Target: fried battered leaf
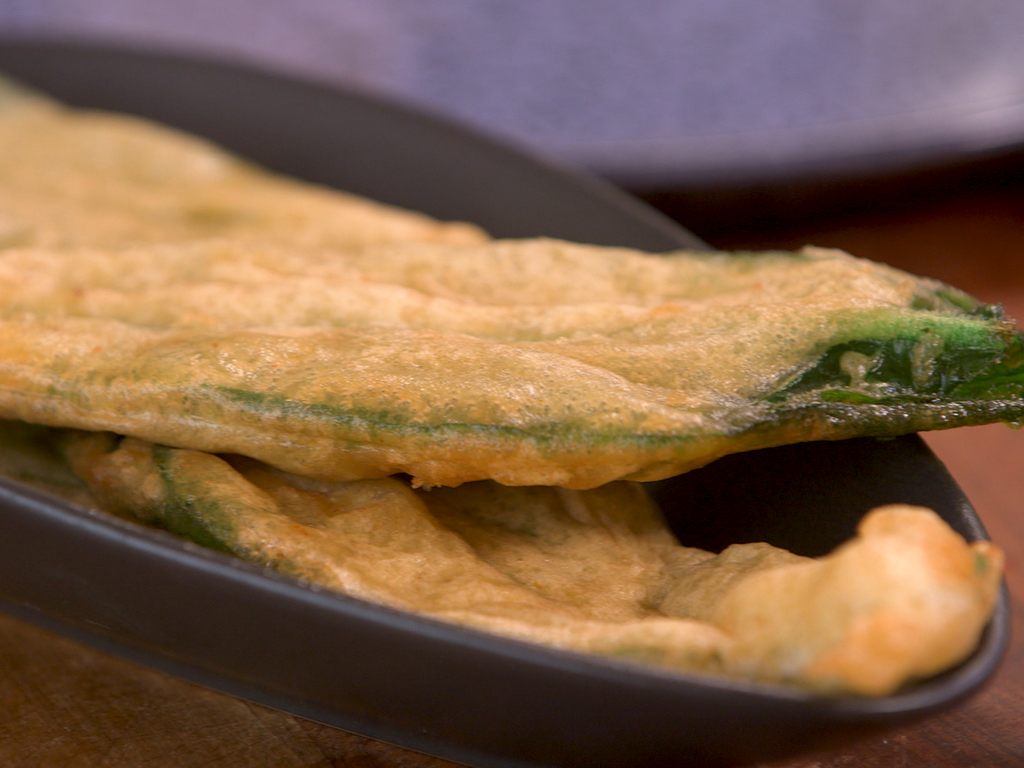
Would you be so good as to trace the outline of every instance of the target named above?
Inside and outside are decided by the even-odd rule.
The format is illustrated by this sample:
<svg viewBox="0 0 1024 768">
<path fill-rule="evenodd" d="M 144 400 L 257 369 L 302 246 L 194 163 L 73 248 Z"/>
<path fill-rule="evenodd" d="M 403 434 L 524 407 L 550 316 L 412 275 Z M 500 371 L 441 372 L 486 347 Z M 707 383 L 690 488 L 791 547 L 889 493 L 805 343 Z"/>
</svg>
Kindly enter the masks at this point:
<svg viewBox="0 0 1024 768">
<path fill-rule="evenodd" d="M 168 445 L 252 456 L 289 471 L 337 481 L 406 473 L 429 486 L 491 478 L 510 485 L 596 486 L 615 479 L 654 479 L 677 474 L 732 452 L 799 441 L 882 435 L 1021 418 L 1024 407 L 1024 358 L 1020 336 L 999 312 L 941 285 L 831 251 L 746 255 L 679 253 L 662 257 L 546 241 L 521 241 L 439 250 L 418 244 L 394 245 L 329 265 L 298 256 L 274 271 L 261 253 L 192 251 L 169 263 L 166 253 L 132 251 L 130 273 L 116 278 L 119 253 L 10 252 L 0 258 L 0 276 L 8 285 L 0 299 L 0 414 L 43 424 L 109 430 Z M 597 303 L 516 303 L 523 298 L 502 288 L 510 264 L 525 265 L 539 259 L 558 285 L 585 284 Z M 432 296 L 407 285 L 354 276 L 377 257 L 409 261 L 395 280 L 408 282 L 443 253 L 484 265 L 470 275 L 442 274 L 444 296 Z M 471 300 L 473 293 L 491 296 L 489 305 Z"/>
<path fill-rule="evenodd" d="M 66 107 L 0 77 L 0 248 L 97 246 L 115 248 L 136 244 L 188 242 L 219 237 L 263 243 L 281 240 L 308 248 L 335 248 L 399 240 L 438 240 L 444 242 L 470 242 L 484 239 L 483 233 L 470 225 L 441 223 L 417 213 L 403 211 L 344 193 L 298 182 L 260 170 L 202 139 L 136 117 Z"/>
<path fill-rule="evenodd" d="M 502 487 L 492 483 L 483 489 L 464 486 L 472 495 L 461 505 L 449 496 L 444 503 L 443 520 L 431 513 L 432 497 L 394 478 L 337 483 L 316 481 L 284 473 L 248 459 L 224 459 L 196 451 L 168 448 L 98 432 L 66 435 L 63 442 L 73 465 L 108 509 L 324 587 L 389 606 L 556 647 L 611 654 L 627 647 L 678 666 L 716 670 L 723 640 L 721 632 L 706 623 L 661 617 L 651 610 L 650 599 L 663 589 L 662 556 L 670 558 L 677 547 L 667 531 L 657 525 L 658 513 L 637 488 L 619 483 L 586 492 Z M 480 524 L 471 512 L 458 508 L 500 499 L 504 493 L 514 494 L 488 513 L 493 517 L 506 513 L 507 538 L 486 543 L 458 531 Z M 564 518 L 558 494 L 574 494 L 573 508 L 602 522 L 579 521 L 576 531 L 538 522 L 542 518 Z M 585 549 L 591 557 L 584 565 L 605 573 L 567 582 L 562 564 L 576 564 Z M 518 552 L 519 565 L 509 567 L 500 550 Z M 545 573 L 524 560 L 546 561 Z M 604 594 L 604 587 L 615 581 L 617 595 Z"/>
<path fill-rule="evenodd" d="M 277 177 L 246 165 L 201 141 L 131 118 L 77 111 L 0 86 L 0 348 L 0 417 L 64 427 L 114 431 L 165 445 L 250 456 L 291 472 L 332 480 L 378 478 L 404 471 L 422 485 L 452 485 L 487 478 L 507 484 L 590 488 L 615 479 L 657 479 L 695 468 L 728 453 L 800 441 L 882 435 L 997 421 L 1019 421 L 1024 411 L 1024 345 L 1002 313 L 944 285 L 831 251 L 650 254 L 543 240 L 491 242 L 473 228 L 443 224 Z"/>
<path fill-rule="evenodd" d="M 678 545 L 640 486 L 621 482 L 582 492 L 540 486 L 512 488 L 488 481 L 418 492 L 395 478 L 342 483 L 315 481 L 284 473 L 254 461 L 157 446 L 108 434 L 76 433 L 62 439 L 73 466 L 109 509 L 155 524 L 202 543 L 341 592 L 421 614 L 548 645 L 689 670 L 793 684 L 818 691 L 884 695 L 915 678 L 934 674 L 960 661 L 974 647 L 995 602 L 1002 571 L 1002 552 L 986 541 L 968 545 L 930 510 L 897 506 L 874 510 L 862 523 L 859 536 L 828 557 L 810 560 L 764 544 L 736 544 L 718 555 Z"/>
</svg>

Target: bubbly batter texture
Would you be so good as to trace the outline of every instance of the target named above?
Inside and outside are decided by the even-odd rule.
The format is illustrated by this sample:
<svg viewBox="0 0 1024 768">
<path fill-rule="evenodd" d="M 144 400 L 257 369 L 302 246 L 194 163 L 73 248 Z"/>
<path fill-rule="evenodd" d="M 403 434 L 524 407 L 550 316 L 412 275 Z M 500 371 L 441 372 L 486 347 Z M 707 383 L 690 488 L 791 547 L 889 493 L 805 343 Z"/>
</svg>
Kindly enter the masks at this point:
<svg viewBox="0 0 1024 768">
<path fill-rule="evenodd" d="M 32 422 L 116 432 L 167 445 L 249 455 L 288 471 L 332 481 L 406 474 L 431 487 L 492 478 L 506 484 L 588 488 L 617 479 L 657 479 L 685 471 L 728 453 L 790 442 L 909 431 L 1021 418 L 1024 373 L 1021 337 L 999 312 L 950 287 L 830 250 L 752 254 L 683 252 L 660 255 L 545 240 L 492 241 L 470 226 L 444 224 L 261 172 L 202 142 L 134 119 L 72 110 L 12 90 L 0 98 L 0 230 L 6 233 L 0 253 L 0 415 Z"/>
<path fill-rule="evenodd" d="M 660 255 L 547 240 L 496 241 L 470 225 L 442 223 L 255 169 L 203 141 L 132 118 L 69 109 L 11 86 L 0 86 L 0 411 L 13 447 L 0 463 L 5 474 L 354 595 L 536 642 L 693 669 L 789 682 L 820 690 L 878 694 L 953 664 L 971 650 L 994 604 L 1002 557 L 989 543 L 966 544 L 930 511 L 894 507 L 870 513 L 857 539 L 823 560 L 809 560 L 763 545 L 738 545 L 718 555 L 680 546 L 635 481 L 665 478 L 738 451 L 795 442 L 1019 420 L 1024 412 L 1024 342 L 1002 312 L 948 286 L 828 249 L 764 253 L 678 252 Z"/>
<path fill-rule="evenodd" d="M 817 692 L 882 695 L 953 665 L 972 651 L 997 599 L 1003 556 L 990 542 L 966 543 L 930 510 L 896 505 L 873 510 L 862 522 L 858 536 L 825 558 L 809 559 L 763 543 L 736 544 L 717 554 L 680 545 L 640 484 L 618 481 L 592 490 L 504 486 L 485 480 L 453 488 L 415 489 L 398 477 L 332 483 L 291 475 L 254 460 L 160 446 L 107 433 L 68 431 L 10 422 L 0 424 L 0 473 L 87 506 L 137 520 L 329 589 L 423 615 L 558 648 L 602 655 L 673 669 L 794 685 Z"/>
</svg>

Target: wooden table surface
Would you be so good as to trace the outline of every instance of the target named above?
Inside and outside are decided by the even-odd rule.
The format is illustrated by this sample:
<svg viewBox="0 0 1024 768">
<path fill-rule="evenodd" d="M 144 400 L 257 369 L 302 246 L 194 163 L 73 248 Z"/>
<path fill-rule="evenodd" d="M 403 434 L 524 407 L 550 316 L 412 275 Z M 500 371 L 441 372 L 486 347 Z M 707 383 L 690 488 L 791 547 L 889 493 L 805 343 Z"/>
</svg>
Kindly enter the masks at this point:
<svg viewBox="0 0 1024 768">
<path fill-rule="evenodd" d="M 8 618 L 0 616 L 0 766 L 11 768 L 216 768 L 436 767 L 451 765 L 220 695 L 108 656 Z M 997 425 L 932 434 L 926 438 L 973 502 L 994 540 L 1008 552 L 1008 583 L 1014 598 L 1014 640 L 999 673 L 981 693 L 949 712 L 922 723 L 864 741 L 842 751 L 775 763 L 771 768 L 883 768 L 927 766 L 931 768 L 1018 768 L 1024 765 L 1024 630 L 1021 607 L 1024 583 L 1024 432 Z M 829 224 L 820 223 L 714 239 L 722 247 L 833 246 L 956 283 L 985 300 L 1004 303 L 1012 315 L 1024 319 L 1024 191 L 970 193 L 904 211 Z"/>
</svg>

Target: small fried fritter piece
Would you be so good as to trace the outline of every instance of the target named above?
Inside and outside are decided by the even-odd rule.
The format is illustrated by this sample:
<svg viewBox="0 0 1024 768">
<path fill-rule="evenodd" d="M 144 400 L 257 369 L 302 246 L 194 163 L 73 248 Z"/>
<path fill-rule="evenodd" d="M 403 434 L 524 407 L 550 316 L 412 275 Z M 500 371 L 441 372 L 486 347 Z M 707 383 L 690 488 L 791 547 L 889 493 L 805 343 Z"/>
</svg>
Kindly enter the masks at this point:
<svg viewBox="0 0 1024 768">
<path fill-rule="evenodd" d="M 772 680 L 799 679 L 803 685 L 823 691 L 851 690 L 864 695 L 885 695 L 908 680 L 931 676 L 962 660 L 976 645 L 997 598 L 1002 576 L 1003 553 L 988 541 L 977 541 L 968 545 L 930 510 L 900 504 L 876 509 L 861 522 L 857 537 L 824 559 L 783 566 L 749 575 L 726 593 L 709 615 L 712 622 L 737 640 L 727 666 L 732 674 Z"/>
</svg>

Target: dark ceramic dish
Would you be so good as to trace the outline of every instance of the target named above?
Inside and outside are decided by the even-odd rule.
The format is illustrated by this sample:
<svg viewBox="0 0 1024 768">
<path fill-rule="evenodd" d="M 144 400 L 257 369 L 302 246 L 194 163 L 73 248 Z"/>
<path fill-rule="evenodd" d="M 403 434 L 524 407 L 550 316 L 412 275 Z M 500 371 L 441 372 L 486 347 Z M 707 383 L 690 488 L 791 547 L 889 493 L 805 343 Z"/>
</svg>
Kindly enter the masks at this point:
<svg viewBox="0 0 1024 768">
<path fill-rule="evenodd" d="M 0 602 L 6 611 L 110 651 L 200 684 L 358 733 L 475 766 L 591 766 L 732 765 L 775 758 L 852 739 L 950 706 L 977 688 L 991 674 L 1007 644 L 1008 609 L 1005 594 L 976 654 L 956 669 L 883 699 L 823 698 L 779 688 L 665 672 L 531 646 L 443 624 L 318 590 L 150 530 L 89 513 L 6 482 L 0 488 Z M 128 111 L 203 134 L 267 166 L 442 217 L 475 221 L 500 236 L 546 235 L 656 250 L 699 243 L 694 237 L 616 190 L 487 140 L 444 121 L 344 90 L 208 62 L 119 50 L 24 42 L 0 44 L 0 69 L 73 104 Z M 822 554 L 850 536 L 859 517 L 872 505 L 899 501 L 931 506 L 970 540 L 986 535 L 974 512 L 947 472 L 916 435 L 890 441 L 862 440 L 802 445 L 735 456 L 655 487 L 683 542 L 713 549 L 735 541 L 767 540 L 809 555 Z"/>
</svg>

